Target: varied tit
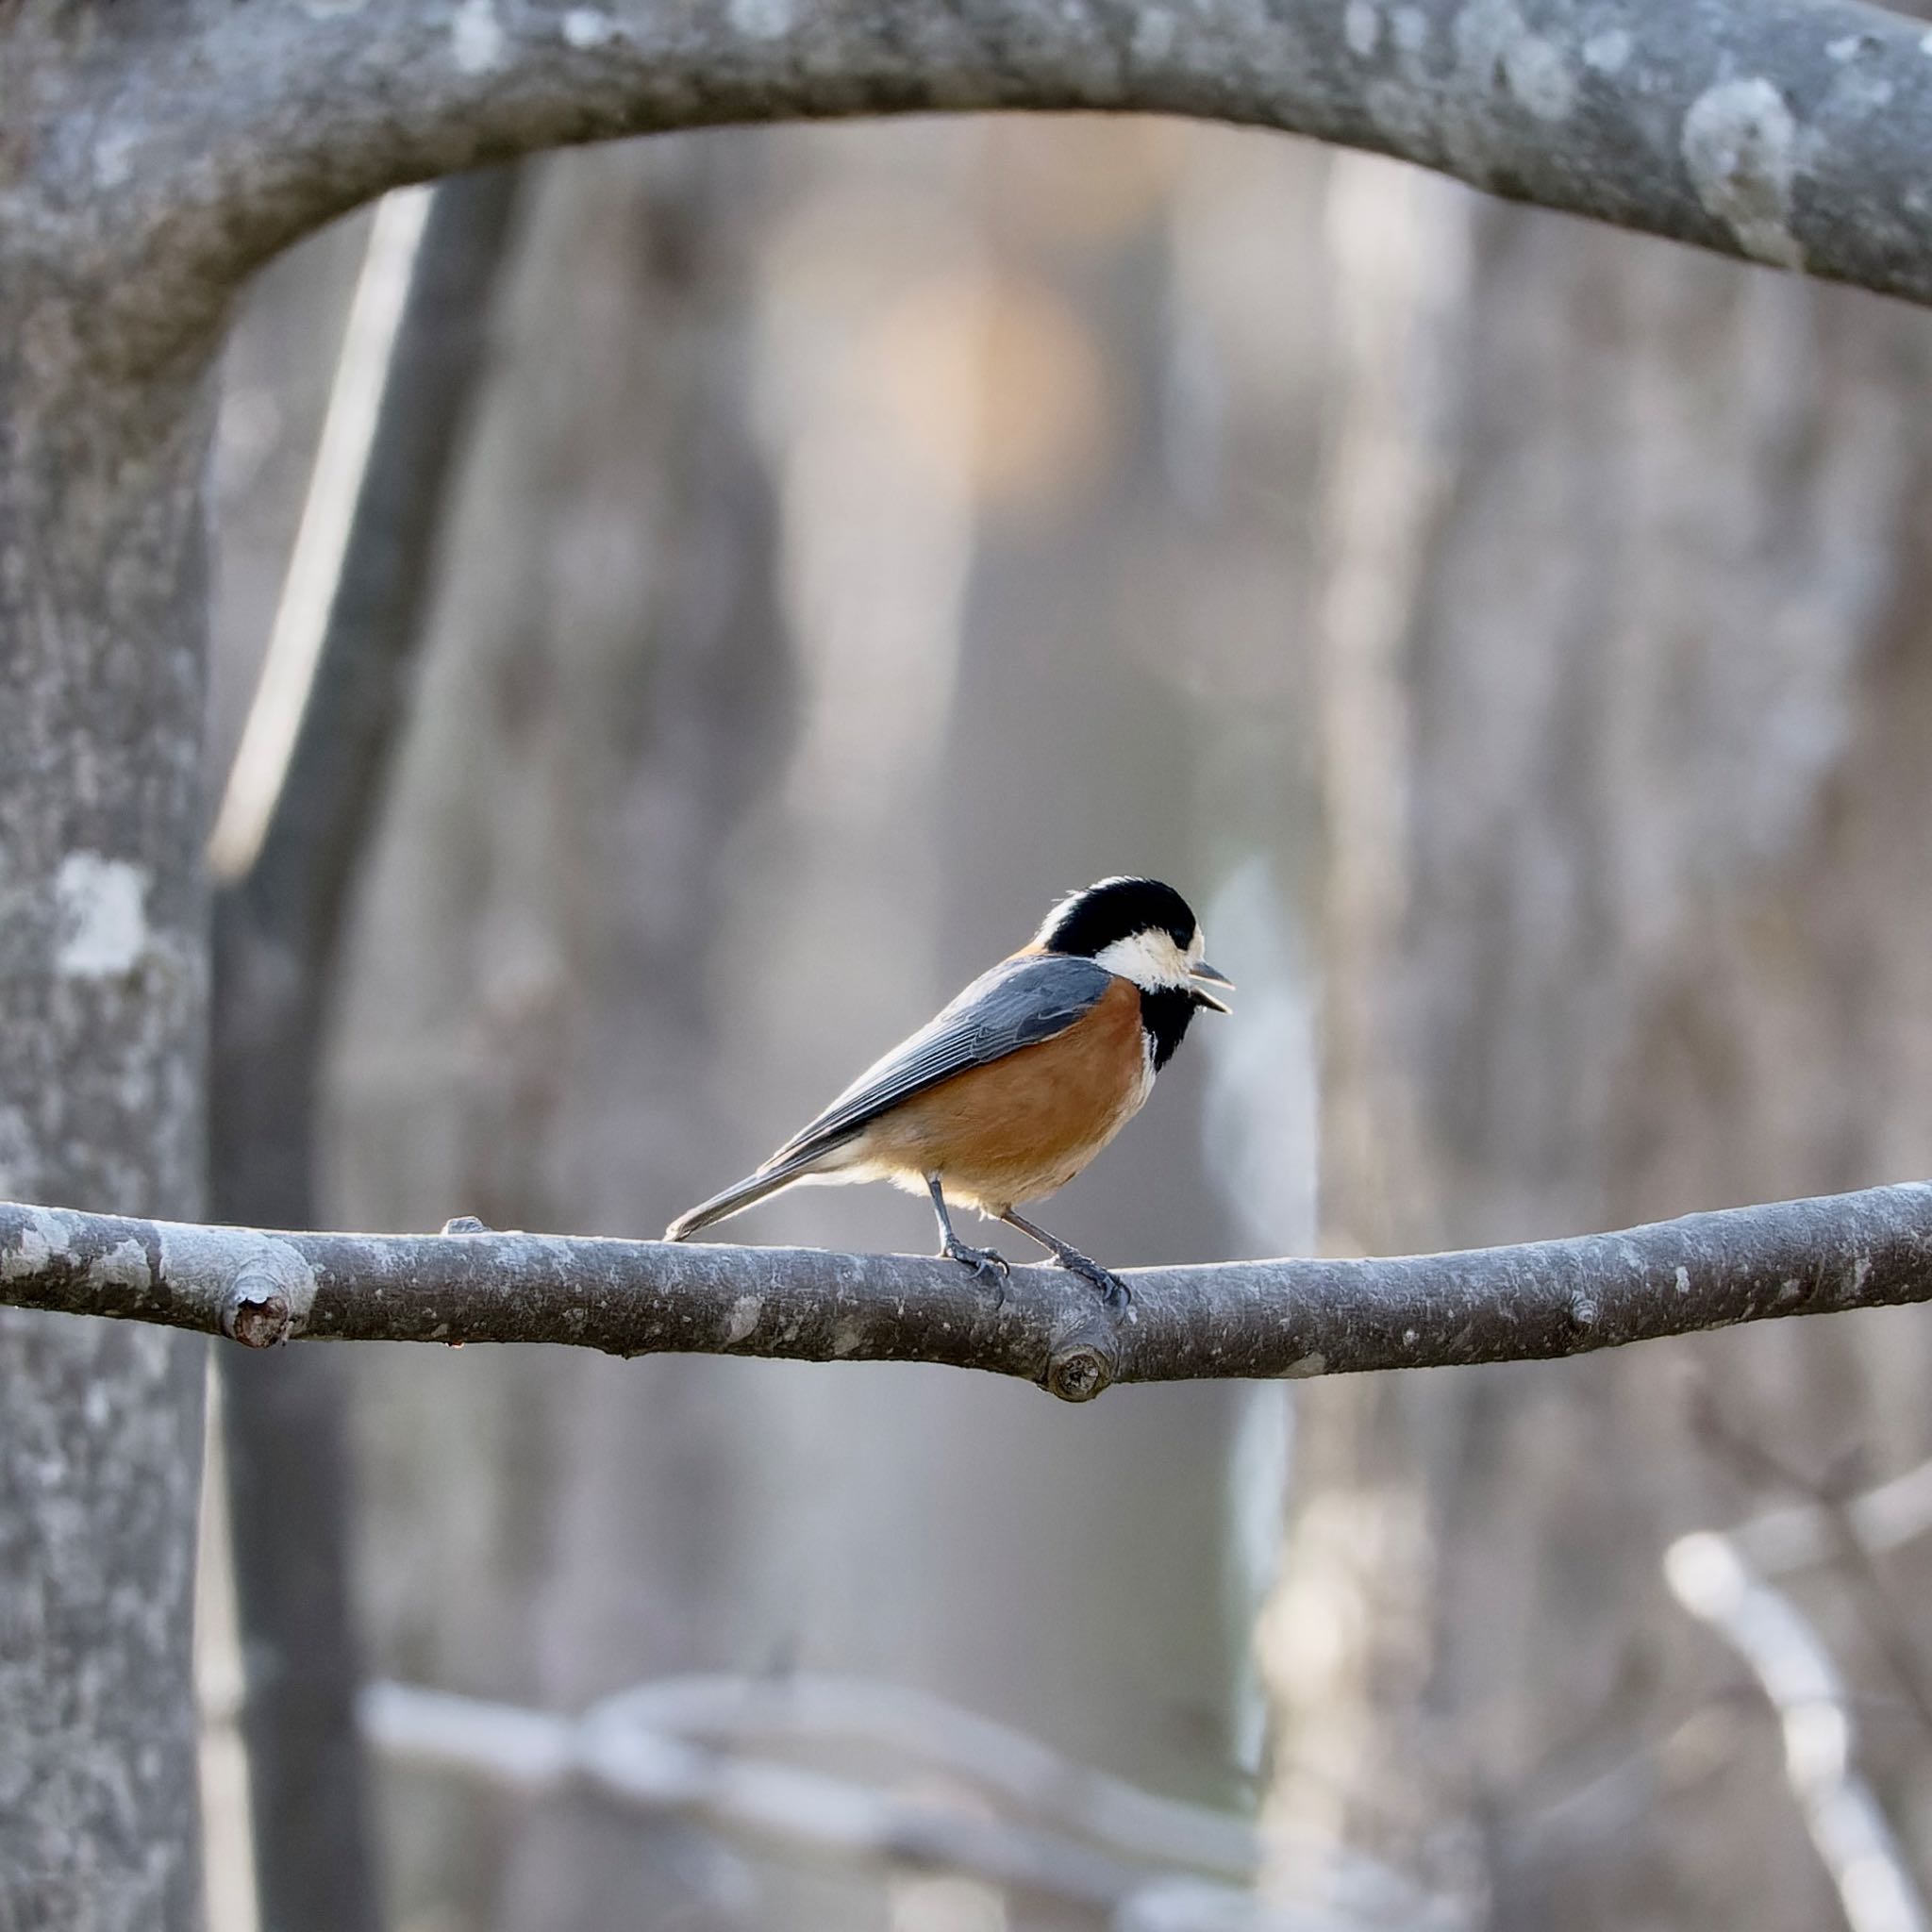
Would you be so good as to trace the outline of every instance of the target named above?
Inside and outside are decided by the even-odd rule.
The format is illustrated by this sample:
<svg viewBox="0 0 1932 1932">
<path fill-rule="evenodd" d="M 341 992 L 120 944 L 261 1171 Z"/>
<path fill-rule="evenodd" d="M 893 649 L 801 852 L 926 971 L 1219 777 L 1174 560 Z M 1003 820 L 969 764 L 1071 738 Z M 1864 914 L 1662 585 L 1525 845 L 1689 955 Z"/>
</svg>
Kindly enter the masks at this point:
<svg viewBox="0 0 1932 1932">
<path fill-rule="evenodd" d="M 1147 878 L 1115 876 L 1074 894 L 1054 908 L 1030 943 L 975 980 L 930 1022 L 871 1066 L 837 1100 L 746 1178 L 677 1218 L 665 1239 L 680 1241 L 795 1183 L 886 1180 L 932 1198 L 944 1256 L 1001 1280 L 1009 1271 L 1002 1256 L 960 1241 L 949 1215 L 949 1198 L 1016 1227 L 1118 1305 L 1126 1290 L 1110 1272 L 1014 1210 L 1060 1188 L 1081 1172 L 1147 1099 L 1157 1074 L 1180 1044 L 1197 1008 L 1229 1010 L 1208 988 L 1232 984 L 1204 959 L 1204 939 L 1192 910 L 1172 887 Z"/>
</svg>

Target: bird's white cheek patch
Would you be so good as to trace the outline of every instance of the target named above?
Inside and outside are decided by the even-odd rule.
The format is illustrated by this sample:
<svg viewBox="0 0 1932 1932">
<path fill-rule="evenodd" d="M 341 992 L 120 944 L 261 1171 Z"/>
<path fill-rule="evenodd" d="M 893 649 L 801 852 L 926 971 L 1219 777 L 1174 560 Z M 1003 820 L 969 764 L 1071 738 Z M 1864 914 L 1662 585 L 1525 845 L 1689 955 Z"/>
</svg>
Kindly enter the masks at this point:
<svg viewBox="0 0 1932 1932">
<path fill-rule="evenodd" d="M 1187 961 L 1169 934 L 1144 931 L 1112 942 L 1095 955 L 1095 962 L 1110 973 L 1148 991 L 1180 988 L 1188 984 Z"/>
</svg>

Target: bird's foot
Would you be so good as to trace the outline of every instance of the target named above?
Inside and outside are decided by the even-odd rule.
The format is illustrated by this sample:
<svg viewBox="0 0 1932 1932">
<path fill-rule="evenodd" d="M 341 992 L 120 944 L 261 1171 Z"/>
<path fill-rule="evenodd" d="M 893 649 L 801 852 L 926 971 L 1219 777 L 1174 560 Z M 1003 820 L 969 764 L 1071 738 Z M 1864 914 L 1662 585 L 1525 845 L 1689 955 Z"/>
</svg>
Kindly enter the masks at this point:
<svg viewBox="0 0 1932 1932">
<path fill-rule="evenodd" d="M 1131 1292 L 1123 1279 L 1076 1249 L 1064 1247 L 1056 1251 L 1055 1258 L 1058 1265 L 1080 1277 L 1098 1291 L 1106 1307 L 1117 1310 L 1126 1307 L 1132 1301 Z"/>
<path fill-rule="evenodd" d="M 1010 1274 L 1010 1264 L 995 1250 L 974 1248 L 955 1238 L 948 1238 L 941 1250 L 941 1256 L 966 1266 L 977 1279 L 991 1279 L 996 1291 L 996 1303 L 1004 1300 L 1005 1285 Z"/>
</svg>

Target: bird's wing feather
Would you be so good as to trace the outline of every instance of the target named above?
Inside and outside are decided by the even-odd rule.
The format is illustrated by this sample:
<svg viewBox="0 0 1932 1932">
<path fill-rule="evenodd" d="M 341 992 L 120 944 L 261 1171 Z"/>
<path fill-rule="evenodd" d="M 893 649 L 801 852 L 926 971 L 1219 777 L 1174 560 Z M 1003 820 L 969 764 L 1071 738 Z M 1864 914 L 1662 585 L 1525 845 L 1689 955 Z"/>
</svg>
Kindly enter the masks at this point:
<svg viewBox="0 0 1932 1932">
<path fill-rule="evenodd" d="M 793 1170 L 848 1139 L 894 1105 L 948 1078 L 1058 1036 L 1092 1008 L 1108 988 L 1113 975 L 1090 958 L 1049 954 L 1016 957 L 1002 962 L 970 984 L 935 1018 L 868 1068 L 841 1095 L 764 1163 L 760 1174 L 784 1166 Z"/>
</svg>

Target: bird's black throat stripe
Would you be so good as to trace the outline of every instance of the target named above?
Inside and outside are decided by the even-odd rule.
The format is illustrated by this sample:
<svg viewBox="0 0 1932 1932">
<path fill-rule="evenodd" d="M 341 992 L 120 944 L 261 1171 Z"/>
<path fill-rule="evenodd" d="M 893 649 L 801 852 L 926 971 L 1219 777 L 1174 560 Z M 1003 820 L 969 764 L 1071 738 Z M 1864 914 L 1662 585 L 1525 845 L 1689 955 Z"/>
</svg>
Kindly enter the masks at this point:
<svg viewBox="0 0 1932 1932">
<path fill-rule="evenodd" d="M 1140 991 L 1141 1020 L 1144 1032 L 1152 1042 L 1152 1063 L 1157 1073 L 1167 1063 L 1183 1039 L 1195 1010 L 1195 1001 L 1191 991 L 1182 988 Z"/>
</svg>

